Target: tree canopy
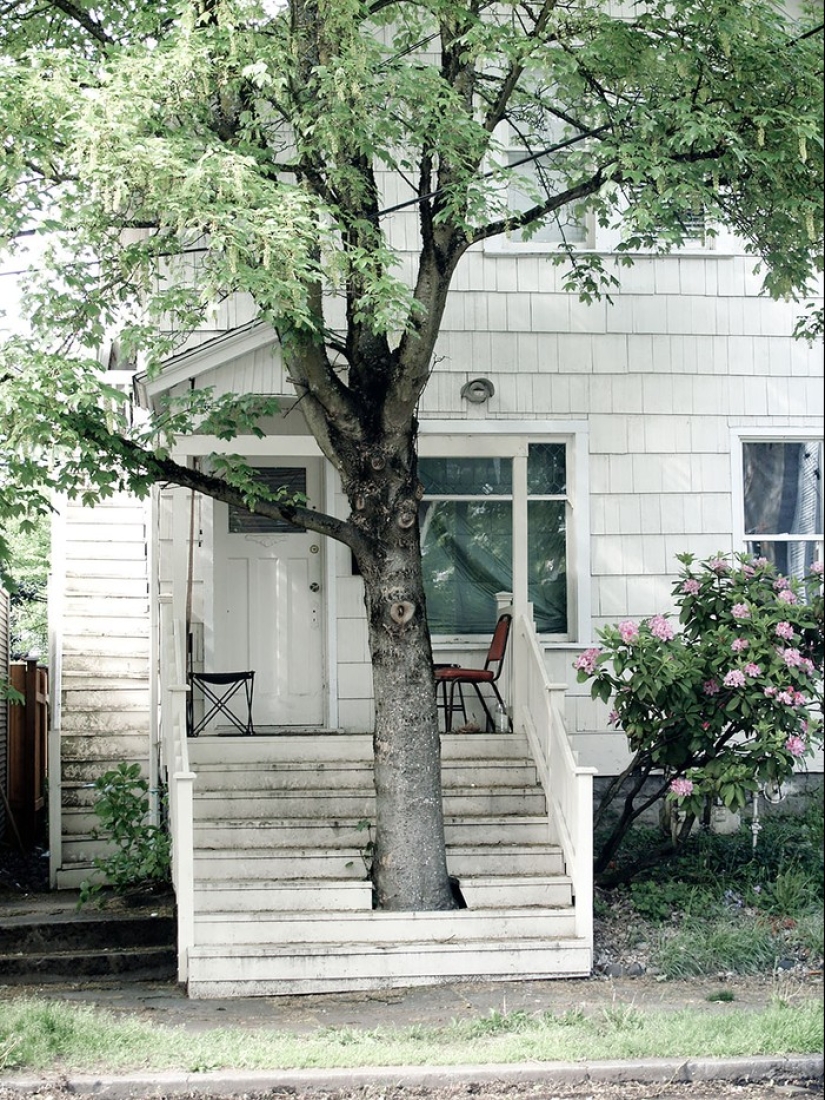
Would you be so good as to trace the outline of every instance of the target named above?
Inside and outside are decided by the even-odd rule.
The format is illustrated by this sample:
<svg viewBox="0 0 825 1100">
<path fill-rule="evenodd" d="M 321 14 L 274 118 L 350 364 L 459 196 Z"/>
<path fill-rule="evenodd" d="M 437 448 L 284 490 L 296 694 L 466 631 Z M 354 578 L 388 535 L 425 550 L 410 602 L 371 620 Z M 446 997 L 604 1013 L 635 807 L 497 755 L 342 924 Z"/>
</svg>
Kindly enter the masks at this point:
<svg viewBox="0 0 825 1100">
<path fill-rule="evenodd" d="M 249 429 L 263 407 L 248 394 L 207 409 L 204 395 L 139 431 L 118 419 L 114 395 L 99 388 L 98 352 L 107 337 L 117 337 L 123 358 L 155 368 L 225 296 L 245 292 L 291 351 L 290 370 L 316 437 L 390 431 L 409 421 L 432 368 L 432 349 L 450 276 L 467 248 L 493 235 L 524 230 L 586 206 L 602 224 L 623 224 L 620 256 L 681 243 L 690 214 L 700 209 L 737 232 L 761 264 L 768 293 L 805 299 L 821 266 L 822 118 L 821 33 L 804 14 L 790 23 L 772 3 L 701 0 L 631 4 L 538 2 L 299 0 L 289 4 L 236 0 L 146 4 L 23 1 L 4 5 L 0 41 L 0 108 L 5 136 L 0 180 L 0 236 L 9 249 L 33 234 L 48 241 L 44 261 L 26 289 L 32 336 L 5 342 L 1 412 L 5 504 L 38 503 L 38 483 L 93 495 L 127 483 L 140 491 L 161 473 L 151 459 L 167 457 L 171 438 L 212 414 L 223 435 Z M 572 290 L 589 297 L 609 291 L 617 273 L 603 258 L 561 244 L 558 255 Z M 414 217 L 421 253 L 416 271 L 401 263 L 399 219 Z M 505 154 L 513 146 L 524 150 L 520 165 Z M 515 175 L 524 201 L 511 206 Z"/>
</svg>

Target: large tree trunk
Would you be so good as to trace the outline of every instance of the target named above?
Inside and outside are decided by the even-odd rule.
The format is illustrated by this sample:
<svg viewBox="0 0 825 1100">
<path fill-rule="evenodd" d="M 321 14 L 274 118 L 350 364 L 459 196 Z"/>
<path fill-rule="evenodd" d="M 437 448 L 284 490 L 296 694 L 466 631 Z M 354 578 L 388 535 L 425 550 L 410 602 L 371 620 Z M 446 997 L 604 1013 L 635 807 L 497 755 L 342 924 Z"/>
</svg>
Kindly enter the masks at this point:
<svg viewBox="0 0 825 1100">
<path fill-rule="evenodd" d="M 365 587 L 365 599 L 372 663 L 375 708 L 374 755 L 376 810 L 373 880 L 379 909 L 432 910 L 455 908 L 447 872 L 442 804 L 440 744 L 430 637 L 426 617 L 418 523 L 419 486 L 411 432 L 398 433 L 391 448 L 385 435 L 383 451 L 349 449 L 344 464 L 344 485 L 352 507 L 352 521 L 362 536 L 355 553 Z"/>
<path fill-rule="evenodd" d="M 375 707 L 374 770 L 376 793 L 376 844 L 373 872 L 378 907 L 384 909 L 447 909 L 455 907 L 447 875 L 442 804 L 440 743 L 433 679 L 431 646 L 424 612 L 419 554 L 396 547 L 368 579 L 365 592 L 372 657 Z"/>
</svg>

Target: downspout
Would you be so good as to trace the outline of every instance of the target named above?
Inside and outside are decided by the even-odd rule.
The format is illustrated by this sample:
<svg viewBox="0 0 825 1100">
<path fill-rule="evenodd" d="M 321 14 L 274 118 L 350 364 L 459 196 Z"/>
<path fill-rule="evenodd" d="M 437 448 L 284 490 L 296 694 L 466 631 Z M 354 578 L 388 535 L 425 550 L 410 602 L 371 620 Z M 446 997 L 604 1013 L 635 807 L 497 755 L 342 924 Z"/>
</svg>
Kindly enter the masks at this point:
<svg viewBox="0 0 825 1100">
<path fill-rule="evenodd" d="M 63 626 L 65 609 L 67 500 L 64 496 L 54 500 L 54 521 L 51 527 L 51 563 L 47 587 L 49 635 L 49 670 L 50 714 L 47 756 L 49 844 L 49 881 L 51 889 L 56 889 L 58 872 L 62 866 L 62 766 L 61 755 Z"/>
<path fill-rule="evenodd" d="M 159 701 L 159 608 L 158 603 L 159 587 L 157 543 L 159 536 L 159 510 L 157 504 L 157 489 L 153 487 L 148 501 L 146 527 L 148 596 L 149 600 L 149 681 L 148 686 L 149 708 L 149 763 L 150 821 L 155 826 L 161 825 L 161 802 L 160 795 L 162 770 Z"/>
</svg>

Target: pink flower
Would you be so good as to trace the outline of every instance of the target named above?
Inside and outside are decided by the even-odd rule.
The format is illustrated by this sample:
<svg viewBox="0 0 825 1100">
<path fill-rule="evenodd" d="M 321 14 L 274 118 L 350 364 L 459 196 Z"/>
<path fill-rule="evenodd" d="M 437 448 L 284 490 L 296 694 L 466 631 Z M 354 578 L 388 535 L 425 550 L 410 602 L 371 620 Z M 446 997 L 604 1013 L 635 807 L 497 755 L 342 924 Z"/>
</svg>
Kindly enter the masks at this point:
<svg viewBox="0 0 825 1100">
<path fill-rule="evenodd" d="M 722 558 L 714 558 L 708 562 L 708 568 L 712 571 L 718 574 L 729 572 L 729 564 Z"/>
<path fill-rule="evenodd" d="M 797 604 L 797 596 L 789 589 L 783 589 L 778 594 L 778 599 L 783 602 L 790 604 Z"/>
<path fill-rule="evenodd" d="M 701 587 L 699 581 L 693 578 L 689 578 L 684 583 L 681 589 L 683 593 L 694 596 L 699 594 Z"/>
<path fill-rule="evenodd" d="M 686 797 L 692 794 L 693 790 L 693 784 L 691 780 L 684 778 L 674 778 L 670 784 L 670 791 L 678 797 Z"/>
<path fill-rule="evenodd" d="M 747 605 L 742 603 L 736 603 L 731 609 L 733 617 L 738 619 L 749 618 L 750 616 L 750 611 Z"/>
<path fill-rule="evenodd" d="M 615 709 L 610 711 L 608 718 L 608 724 L 617 728 L 620 722 L 620 717 L 617 711 Z"/>
<path fill-rule="evenodd" d="M 574 666 L 577 670 L 584 671 L 588 674 L 592 674 L 596 667 L 597 659 L 601 653 L 601 649 L 594 647 L 586 650 L 574 661 Z"/>
<path fill-rule="evenodd" d="M 749 578 L 754 576 L 756 571 L 750 564 L 746 564 L 742 566 L 742 571 L 745 576 Z"/>
<path fill-rule="evenodd" d="M 806 743 L 802 738 L 796 735 L 792 735 L 786 740 L 785 745 L 786 750 L 794 757 L 800 757 L 804 755 L 806 750 Z"/>
<path fill-rule="evenodd" d="M 817 561 L 812 564 L 810 571 L 812 575 L 823 576 L 823 561 Z"/>
<path fill-rule="evenodd" d="M 769 686 L 764 689 L 763 696 L 770 698 L 777 695 L 777 688 L 773 686 Z"/>
<path fill-rule="evenodd" d="M 802 663 L 803 659 L 798 649 L 792 648 L 788 648 L 783 651 L 779 651 L 787 667 L 799 667 Z"/>
<path fill-rule="evenodd" d="M 711 696 L 716 694 L 721 690 L 716 679 L 711 679 L 703 683 L 703 690 L 706 695 Z"/>
<path fill-rule="evenodd" d="M 794 629 L 791 624 L 786 621 L 782 621 L 776 625 L 775 630 L 776 635 L 781 638 L 787 640 L 793 639 L 794 635 Z"/>
<path fill-rule="evenodd" d="M 743 638 L 736 638 L 733 642 L 731 646 L 732 651 L 737 653 L 746 649 L 749 644 L 748 640 Z"/>
<path fill-rule="evenodd" d="M 794 704 L 799 707 L 805 706 L 808 702 L 807 698 L 803 693 L 796 691 L 794 694 Z"/>
<path fill-rule="evenodd" d="M 630 620 L 626 620 L 619 623 L 618 629 L 623 642 L 629 644 L 636 640 L 639 634 L 638 625 L 634 622 Z"/>
<path fill-rule="evenodd" d="M 806 657 L 801 663 L 801 667 L 808 675 L 812 676 L 815 671 L 815 666 L 813 661 Z"/>
<path fill-rule="evenodd" d="M 731 688 L 744 686 L 746 681 L 744 673 L 738 669 L 730 670 L 725 676 L 723 682 L 725 687 Z"/>
<path fill-rule="evenodd" d="M 761 674 L 761 670 L 760 666 L 752 662 L 745 665 L 744 671 L 747 676 L 754 677 L 759 677 Z"/>
<path fill-rule="evenodd" d="M 776 693 L 776 698 L 778 702 L 788 705 L 794 705 L 794 693 L 790 690 L 783 690 Z"/>
<path fill-rule="evenodd" d="M 779 576 L 775 581 L 773 586 L 775 590 L 784 590 L 790 587 L 790 579 L 784 576 Z"/>
<path fill-rule="evenodd" d="M 654 636 L 663 641 L 668 641 L 672 639 L 674 635 L 673 628 L 663 616 L 657 615 L 651 618 L 648 623 L 650 631 Z"/>
<path fill-rule="evenodd" d="M 765 556 L 761 556 L 754 559 L 753 564 L 758 567 L 764 567 L 769 565 L 769 561 Z"/>
</svg>

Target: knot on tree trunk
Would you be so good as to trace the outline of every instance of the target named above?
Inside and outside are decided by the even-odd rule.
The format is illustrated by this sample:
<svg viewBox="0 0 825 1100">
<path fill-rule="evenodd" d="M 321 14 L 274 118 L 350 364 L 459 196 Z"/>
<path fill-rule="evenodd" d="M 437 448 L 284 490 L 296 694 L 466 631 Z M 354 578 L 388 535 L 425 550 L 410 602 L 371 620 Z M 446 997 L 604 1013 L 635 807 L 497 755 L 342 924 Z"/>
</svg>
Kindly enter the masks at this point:
<svg viewBox="0 0 825 1100">
<path fill-rule="evenodd" d="M 398 600 L 391 603 L 389 610 L 390 619 L 398 625 L 405 625 L 412 619 L 415 612 L 415 606 L 412 602 L 404 600 Z"/>
</svg>

